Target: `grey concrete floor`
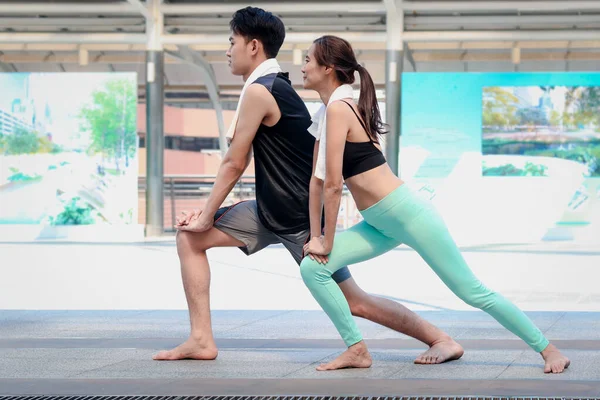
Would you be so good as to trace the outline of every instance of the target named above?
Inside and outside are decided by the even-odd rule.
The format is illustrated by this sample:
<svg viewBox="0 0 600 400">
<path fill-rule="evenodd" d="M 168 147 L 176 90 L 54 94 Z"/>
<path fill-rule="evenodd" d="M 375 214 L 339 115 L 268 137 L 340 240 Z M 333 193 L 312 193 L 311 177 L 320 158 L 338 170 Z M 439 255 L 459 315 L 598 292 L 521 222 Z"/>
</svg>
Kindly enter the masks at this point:
<svg viewBox="0 0 600 400">
<path fill-rule="evenodd" d="M 562 375 L 544 375 L 541 357 L 486 314 L 461 304 L 413 252 L 402 248 L 352 269 L 356 281 L 369 292 L 398 300 L 450 334 L 467 349 L 463 359 L 442 365 L 424 366 L 413 364 L 414 358 L 426 348 L 420 342 L 365 320 L 357 320 L 375 361 L 370 369 L 317 372 L 315 366 L 340 354 L 345 348 L 333 326 L 302 284 L 295 264 L 282 248 L 275 247 L 248 258 L 235 249 L 219 249 L 209 254 L 212 264 L 213 329 L 221 352 L 215 361 L 155 362 L 150 357 L 160 349 L 171 348 L 187 338 L 189 325 L 173 241 L 137 244 L 0 244 L 0 394 L 247 394 L 433 395 L 600 396 L 600 291 L 599 284 L 600 252 L 593 248 L 568 247 L 562 244 L 464 249 L 465 258 L 483 281 L 519 305 L 550 340 L 556 343 L 572 361 L 571 367 Z"/>
</svg>

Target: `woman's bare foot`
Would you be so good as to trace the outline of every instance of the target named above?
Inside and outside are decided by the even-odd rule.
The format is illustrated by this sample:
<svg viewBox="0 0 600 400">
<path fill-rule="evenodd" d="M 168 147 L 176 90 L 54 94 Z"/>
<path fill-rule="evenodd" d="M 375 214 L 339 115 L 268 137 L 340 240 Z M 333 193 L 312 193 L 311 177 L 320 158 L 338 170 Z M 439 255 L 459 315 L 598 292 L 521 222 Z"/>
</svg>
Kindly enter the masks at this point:
<svg viewBox="0 0 600 400">
<path fill-rule="evenodd" d="M 218 354 L 218 351 L 214 341 L 207 342 L 190 338 L 188 340 L 174 349 L 167 351 L 162 351 L 152 357 L 155 360 L 180 360 L 185 359 L 208 360 L 215 360 Z"/>
<path fill-rule="evenodd" d="M 415 359 L 414 364 L 438 364 L 454 360 L 461 358 L 464 353 L 462 346 L 461 346 L 451 338 L 449 337 L 432 344 L 428 350 Z"/>
<path fill-rule="evenodd" d="M 316 368 L 318 371 L 333 370 L 347 368 L 369 368 L 372 364 L 372 360 L 364 341 L 361 341 L 351 346 L 347 350 L 334 360 L 326 364 L 323 364 Z"/>
<path fill-rule="evenodd" d="M 565 356 L 553 345 L 549 344 L 546 349 L 541 352 L 541 354 L 545 362 L 544 371 L 546 373 L 555 373 L 553 374 L 561 373 L 570 366 L 570 360 Z"/>
</svg>

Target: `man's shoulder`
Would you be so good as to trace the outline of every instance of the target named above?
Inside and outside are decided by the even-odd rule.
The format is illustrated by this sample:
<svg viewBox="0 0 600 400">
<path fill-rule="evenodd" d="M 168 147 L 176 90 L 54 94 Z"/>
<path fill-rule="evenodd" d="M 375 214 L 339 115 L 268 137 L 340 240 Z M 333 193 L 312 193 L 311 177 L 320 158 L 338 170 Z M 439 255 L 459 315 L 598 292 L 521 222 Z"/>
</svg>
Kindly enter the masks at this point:
<svg viewBox="0 0 600 400">
<path fill-rule="evenodd" d="M 273 73 L 271 74 L 265 75 L 258 78 L 253 82 L 253 84 L 257 84 L 263 86 L 270 92 L 272 92 L 274 86 L 278 76 L 278 73 Z"/>
<path fill-rule="evenodd" d="M 310 125 L 310 114 L 303 100 L 293 87 L 289 81 L 287 73 L 273 73 L 259 78 L 251 85 L 246 89 L 248 90 L 254 86 L 256 87 L 255 93 L 259 94 L 259 89 L 263 91 L 263 96 L 266 97 L 265 89 L 270 93 L 269 97 L 275 100 L 282 114 L 282 119 L 291 114 L 296 118 L 302 116 L 308 121 L 307 124 Z"/>
<path fill-rule="evenodd" d="M 241 100 L 243 105 L 242 108 L 250 110 L 255 110 L 258 108 L 270 107 L 271 105 L 275 103 L 273 96 L 266 89 L 266 88 L 260 85 L 252 84 L 247 88 L 243 97 Z"/>
</svg>

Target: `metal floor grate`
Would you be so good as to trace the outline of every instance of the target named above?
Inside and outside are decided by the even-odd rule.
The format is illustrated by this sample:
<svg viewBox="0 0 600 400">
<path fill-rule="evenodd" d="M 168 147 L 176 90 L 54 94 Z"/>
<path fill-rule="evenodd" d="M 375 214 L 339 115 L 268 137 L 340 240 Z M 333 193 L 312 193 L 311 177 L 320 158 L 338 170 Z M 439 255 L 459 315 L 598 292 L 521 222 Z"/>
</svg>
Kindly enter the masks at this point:
<svg viewBox="0 0 600 400">
<path fill-rule="evenodd" d="M 50 396 L 46 395 L 30 396 L 0 396 L 0 400 L 107 400 L 600 400 L 599 398 L 546 397 L 521 397 L 517 396 L 503 397 L 461 396 L 434 396 L 430 397 L 420 396 L 403 397 L 383 396 L 358 396 L 354 397 L 350 396 L 94 396 L 90 395 L 72 396 Z"/>
</svg>

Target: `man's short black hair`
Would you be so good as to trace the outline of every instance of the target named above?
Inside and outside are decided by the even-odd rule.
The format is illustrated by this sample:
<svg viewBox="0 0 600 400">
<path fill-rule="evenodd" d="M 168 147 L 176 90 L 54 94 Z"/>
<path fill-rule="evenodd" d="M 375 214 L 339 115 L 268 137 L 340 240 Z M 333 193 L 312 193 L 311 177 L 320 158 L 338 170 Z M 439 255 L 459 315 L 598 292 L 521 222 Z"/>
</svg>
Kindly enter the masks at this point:
<svg viewBox="0 0 600 400">
<path fill-rule="evenodd" d="M 276 58 L 285 38 L 285 28 L 283 22 L 276 16 L 271 13 L 260 8 L 252 7 L 248 6 L 235 12 L 232 17 L 230 24 L 231 31 L 235 34 L 245 37 L 247 41 L 255 39 L 259 40 L 263 45 L 265 53 L 268 58 Z"/>
</svg>

